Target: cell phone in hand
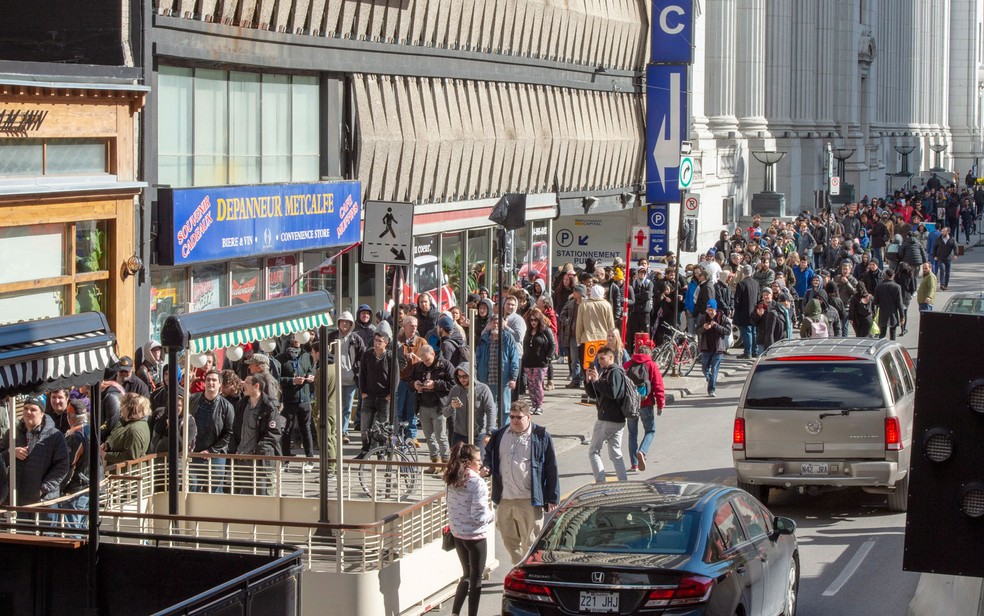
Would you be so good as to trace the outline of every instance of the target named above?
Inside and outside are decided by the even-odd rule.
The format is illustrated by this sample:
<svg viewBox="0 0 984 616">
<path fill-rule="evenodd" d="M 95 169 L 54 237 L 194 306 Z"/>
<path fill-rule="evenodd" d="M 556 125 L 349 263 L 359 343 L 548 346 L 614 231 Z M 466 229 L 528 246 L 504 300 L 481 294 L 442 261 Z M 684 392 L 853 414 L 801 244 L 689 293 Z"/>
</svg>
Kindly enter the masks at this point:
<svg viewBox="0 0 984 616">
<path fill-rule="evenodd" d="M 462 403 L 461 399 L 457 397 L 453 397 L 452 400 L 453 401 L 459 403 L 457 404 L 462 404 Z"/>
</svg>

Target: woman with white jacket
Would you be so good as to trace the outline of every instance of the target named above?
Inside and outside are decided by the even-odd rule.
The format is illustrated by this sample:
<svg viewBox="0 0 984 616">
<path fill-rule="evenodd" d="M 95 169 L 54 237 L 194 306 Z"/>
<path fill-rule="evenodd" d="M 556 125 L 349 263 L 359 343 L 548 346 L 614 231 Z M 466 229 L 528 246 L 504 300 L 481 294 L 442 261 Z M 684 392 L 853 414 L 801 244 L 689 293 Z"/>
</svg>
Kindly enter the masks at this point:
<svg viewBox="0 0 984 616">
<path fill-rule="evenodd" d="M 479 475 L 482 464 L 482 454 L 479 448 L 469 443 L 461 443 L 453 448 L 443 479 L 448 487 L 447 498 L 451 533 L 454 538 L 455 548 L 462 566 L 463 574 L 457 586 L 452 609 L 453 616 L 459 616 L 467 596 L 469 616 L 477 616 L 481 593 L 481 582 L 485 567 L 488 548 L 488 538 L 491 534 L 494 517 L 489 501 L 488 483 Z"/>
</svg>

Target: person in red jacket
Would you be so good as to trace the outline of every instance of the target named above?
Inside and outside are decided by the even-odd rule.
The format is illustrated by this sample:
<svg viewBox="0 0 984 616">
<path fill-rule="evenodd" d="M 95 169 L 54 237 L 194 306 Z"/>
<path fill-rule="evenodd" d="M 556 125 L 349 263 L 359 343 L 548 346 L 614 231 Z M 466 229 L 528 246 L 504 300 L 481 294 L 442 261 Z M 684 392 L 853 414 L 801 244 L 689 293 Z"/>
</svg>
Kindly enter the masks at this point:
<svg viewBox="0 0 984 616">
<path fill-rule="evenodd" d="M 655 416 L 661 415 L 665 404 L 665 393 L 664 384 L 658 367 L 652 359 L 651 354 L 655 346 L 653 340 L 647 335 L 639 335 L 636 339 L 636 351 L 623 366 L 629 378 L 639 389 L 641 399 L 639 417 L 627 419 L 629 455 L 632 464 L 631 471 L 646 471 L 646 457 L 655 435 Z M 642 442 L 638 442 L 639 420 L 641 420 L 644 432 Z M 648 381 L 638 378 L 642 371 L 639 367 L 643 368 L 648 377 Z"/>
</svg>

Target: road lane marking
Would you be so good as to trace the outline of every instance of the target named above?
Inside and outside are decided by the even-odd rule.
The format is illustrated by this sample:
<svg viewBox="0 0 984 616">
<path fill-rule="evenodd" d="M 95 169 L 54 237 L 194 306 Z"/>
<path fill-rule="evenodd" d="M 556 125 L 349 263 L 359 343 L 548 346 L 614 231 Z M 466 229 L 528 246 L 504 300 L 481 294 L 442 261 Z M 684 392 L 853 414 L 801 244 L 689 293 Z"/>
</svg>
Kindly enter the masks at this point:
<svg viewBox="0 0 984 616">
<path fill-rule="evenodd" d="M 838 577 L 833 582 L 822 594 L 822 596 L 835 596 L 856 572 L 866 557 L 873 547 L 875 543 L 875 539 L 870 539 L 861 546 L 856 554 L 852 558 Z"/>
</svg>

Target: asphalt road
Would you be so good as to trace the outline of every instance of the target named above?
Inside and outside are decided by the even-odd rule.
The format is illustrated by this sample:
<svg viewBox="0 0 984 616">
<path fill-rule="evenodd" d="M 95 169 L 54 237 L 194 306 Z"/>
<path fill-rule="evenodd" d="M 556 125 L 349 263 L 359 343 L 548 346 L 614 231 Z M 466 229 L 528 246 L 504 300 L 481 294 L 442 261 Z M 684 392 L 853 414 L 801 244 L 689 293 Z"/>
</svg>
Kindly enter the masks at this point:
<svg viewBox="0 0 984 616">
<path fill-rule="evenodd" d="M 866 494 L 860 490 L 847 489 L 818 496 L 773 490 L 769 508 L 775 513 L 796 520 L 802 567 L 798 615 L 819 616 L 861 614 L 872 616 L 903 615 L 915 592 L 920 574 L 902 571 L 905 514 L 889 512 L 884 496 Z M 731 454 L 731 432 L 735 406 L 750 362 L 725 360 L 731 374 L 720 381 L 717 399 L 697 393 L 677 399 L 657 420 L 657 433 L 647 471 L 629 477 L 703 481 L 735 485 Z M 548 427 L 552 434 L 572 434 L 589 429 L 594 409 L 576 403 L 571 394 L 560 390 L 548 395 L 545 415 L 537 419 Z M 592 481 L 585 444 L 574 438 L 559 438 L 558 443 L 562 495 Z M 981 284 L 984 248 L 979 248 L 955 262 L 950 287 L 951 291 L 978 291 Z M 500 563 L 485 586 L 480 614 L 486 616 L 499 614 L 502 581 L 509 568 L 501 543 L 496 550 Z M 915 356 L 919 315 L 914 300 L 910 310 L 910 332 L 901 340 Z M 450 600 L 432 614 L 451 615 Z M 941 308 L 949 292 L 938 294 L 936 308 Z M 674 380 L 668 380 L 667 387 L 674 387 Z"/>
</svg>

